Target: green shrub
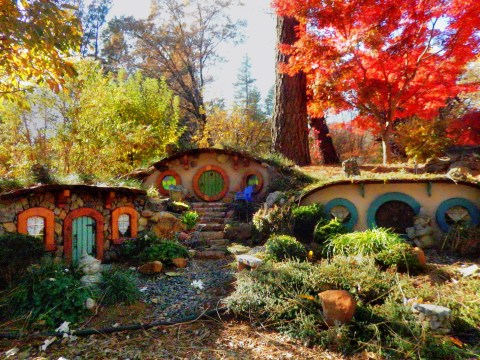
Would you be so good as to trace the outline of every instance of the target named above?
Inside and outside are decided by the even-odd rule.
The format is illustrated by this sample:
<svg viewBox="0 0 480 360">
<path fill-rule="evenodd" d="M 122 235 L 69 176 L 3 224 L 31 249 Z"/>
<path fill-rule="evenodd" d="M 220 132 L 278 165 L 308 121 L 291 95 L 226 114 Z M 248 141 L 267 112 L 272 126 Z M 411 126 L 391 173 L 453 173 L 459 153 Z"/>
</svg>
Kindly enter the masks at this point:
<svg viewBox="0 0 480 360">
<path fill-rule="evenodd" d="M 15 233 L 0 236 L 0 284 L 11 285 L 13 281 L 19 279 L 29 265 L 39 261 L 41 257 L 45 255 L 43 240 L 36 237 Z"/>
<path fill-rule="evenodd" d="M 290 205 L 287 204 L 283 206 L 278 206 L 274 205 L 271 209 L 261 208 L 253 215 L 253 223 L 258 234 L 261 239 L 268 239 L 273 234 L 284 234 L 288 235 L 292 234 L 292 213 Z"/>
<path fill-rule="evenodd" d="M 304 246 L 293 237 L 285 235 L 274 235 L 269 238 L 265 245 L 265 251 L 267 255 L 267 259 L 270 259 L 276 261 L 281 261 L 287 259 L 292 259 L 305 260 L 307 256 L 307 253 Z"/>
<path fill-rule="evenodd" d="M 326 247 L 329 255 L 369 255 L 376 254 L 391 247 L 396 244 L 404 242 L 402 238 L 388 229 L 379 228 L 375 228 L 360 232 L 355 232 L 337 235 L 327 240 Z"/>
<path fill-rule="evenodd" d="M 348 228 L 345 227 L 341 221 L 335 218 L 328 222 L 322 222 L 324 221 L 319 222 L 315 228 L 314 235 L 314 241 L 320 244 L 324 244 L 327 240 L 335 236 L 340 234 L 344 234 L 349 232 Z"/>
<path fill-rule="evenodd" d="M 197 212 L 193 211 L 188 211 L 184 213 L 183 213 L 181 218 L 181 222 L 186 225 L 187 230 L 193 230 L 195 227 L 197 223 L 199 218 L 199 214 Z"/>
<path fill-rule="evenodd" d="M 121 246 L 121 253 L 123 257 L 129 260 L 133 260 L 137 259 L 140 254 L 148 247 L 152 245 L 161 241 L 162 240 L 158 238 L 152 233 L 144 233 L 134 239 L 129 239 L 123 242 Z"/>
<path fill-rule="evenodd" d="M 319 221 L 323 219 L 324 215 L 324 209 L 323 205 L 319 204 L 310 204 L 312 205 L 301 206 L 297 207 L 292 210 L 292 213 L 294 228 L 293 228 L 295 236 L 301 239 L 312 240 L 315 227 Z"/>
<path fill-rule="evenodd" d="M 397 243 L 375 255 L 375 258 L 381 266 L 386 268 L 396 266 L 399 271 L 404 271 L 413 272 L 418 270 L 422 267 L 418 259 L 418 257 L 412 246 L 406 243 Z"/>
<path fill-rule="evenodd" d="M 102 283 L 99 285 L 102 292 L 102 303 L 106 305 L 112 305 L 120 303 L 130 304 L 141 298 L 142 293 L 139 290 L 135 281 L 135 276 L 131 271 L 127 271 L 116 269 L 111 269 L 102 273 Z"/>
<path fill-rule="evenodd" d="M 139 259 L 145 262 L 150 261 L 159 261 L 168 262 L 172 259 L 177 258 L 188 258 L 188 253 L 187 249 L 177 242 L 169 240 L 163 240 L 158 243 L 151 245 L 143 250 L 141 254 L 139 255 Z"/>
<path fill-rule="evenodd" d="M 19 286 L 11 291 L 5 300 L 7 305 L 5 308 L 10 312 L 5 316 L 25 316 L 29 324 L 36 322 L 44 323 L 48 327 L 53 328 L 65 321 L 75 324 L 82 320 L 86 311 L 85 305 L 86 299 L 93 296 L 90 290 L 84 287 L 81 283 L 79 279 L 81 275 L 76 273 L 73 268 L 69 268 L 62 264 L 57 264 L 48 258 L 39 265 L 35 265 L 31 266 L 19 284 Z"/>
</svg>

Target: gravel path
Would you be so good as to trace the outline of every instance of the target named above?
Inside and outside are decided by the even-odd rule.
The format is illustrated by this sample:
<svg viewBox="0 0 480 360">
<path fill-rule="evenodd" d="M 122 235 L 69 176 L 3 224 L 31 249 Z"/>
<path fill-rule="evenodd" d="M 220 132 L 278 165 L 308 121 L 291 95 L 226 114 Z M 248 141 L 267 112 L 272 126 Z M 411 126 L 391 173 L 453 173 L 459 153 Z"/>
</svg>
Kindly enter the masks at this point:
<svg viewBox="0 0 480 360">
<path fill-rule="evenodd" d="M 228 294 L 231 287 L 230 285 L 234 279 L 235 270 L 228 265 L 233 259 L 211 260 L 198 260 L 192 259 L 186 268 L 182 269 L 171 270 L 167 269 L 166 273 L 153 277 L 140 277 L 138 281 L 138 285 L 144 295 L 146 302 L 152 304 L 155 308 L 154 312 L 151 316 L 156 320 L 178 320 L 188 316 L 199 314 L 208 309 L 215 309 L 221 299 L 225 298 Z M 201 281 L 203 284 L 203 289 L 198 289 L 191 284 L 195 281 Z M 179 276 L 169 276 L 165 274 L 171 271 L 180 274 Z"/>
</svg>

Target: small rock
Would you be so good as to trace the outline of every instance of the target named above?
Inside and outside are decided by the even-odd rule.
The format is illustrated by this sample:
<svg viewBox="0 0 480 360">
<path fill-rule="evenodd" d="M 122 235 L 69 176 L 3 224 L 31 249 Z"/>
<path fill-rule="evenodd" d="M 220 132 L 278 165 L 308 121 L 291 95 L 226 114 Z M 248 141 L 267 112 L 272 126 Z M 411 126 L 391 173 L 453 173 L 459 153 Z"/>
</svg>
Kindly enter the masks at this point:
<svg viewBox="0 0 480 360">
<path fill-rule="evenodd" d="M 335 322 L 339 322 L 343 324 L 351 321 L 355 312 L 356 308 L 356 302 L 352 295 L 346 291 L 342 290 L 328 290 L 318 294 L 322 302 L 323 313 L 325 318 L 325 322 L 330 326 L 334 326 Z"/>
<path fill-rule="evenodd" d="M 141 274 L 147 275 L 151 275 L 161 273 L 161 272 L 163 268 L 163 264 L 159 261 L 154 261 L 145 264 L 139 267 L 138 270 Z"/>
<path fill-rule="evenodd" d="M 459 272 L 465 277 L 471 276 L 479 272 L 480 271 L 480 267 L 477 265 L 476 264 L 469 266 L 469 267 L 457 269 L 458 273 Z"/>
<path fill-rule="evenodd" d="M 93 310 L 94 309 L 96 305 L 95 301 L 91 298 L 88 298 L 85 303 L 85 307 L 89 310 Z"/>
<path fill-rule="evenodd" d="M 206 259 L 221 259 L 225 258 L 225 252 L 221 251 L 211 251 L 207 250 L 205 251 L 201 251 L 197 252 L 196 256 L 197 258 Z"/>
<path fill-rule="evenodd" d="M 178 240 L 181 242 L 185 242 L 189 240 L 190 240 L 191 236 L 191 235 L 184 232 L 180 232 L 178 235 Z"/>
<path fill-rule="evenodd" d="M 416 247 L 412 250 L 414 251 L 421 266 L 425 266 L 427 262 L 426 259 L 425 253 L 424 252 L 421 248 L 417 247 Z"/>
<path fill-rule="evenodd" d="M 184 258 L 175 258 L 171 260 L 174 265 L 178 268 L 185 268 L 188 264 L 187 260 Z"/>
</svg>

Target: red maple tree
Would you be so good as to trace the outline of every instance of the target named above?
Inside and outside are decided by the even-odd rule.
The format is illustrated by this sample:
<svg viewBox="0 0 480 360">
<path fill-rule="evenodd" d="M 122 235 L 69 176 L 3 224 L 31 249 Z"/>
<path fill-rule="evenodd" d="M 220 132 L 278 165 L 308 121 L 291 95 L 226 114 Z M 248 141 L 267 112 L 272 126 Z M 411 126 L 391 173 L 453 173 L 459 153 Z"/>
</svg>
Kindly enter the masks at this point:
<svg viewBox="0 0 480 360">
<path fill-rule="evenodd" d="M 448 99 L 460 93 L 476 90 L 476 85 L 458 84 L 457 80 L 467 63 L 474 59 L 480 49 L 480 1 L 475 0 L 273 0 L 273 5 L 279 15 L 295 17 L 301 23 L 297 28 L 297 41 L 292 45 L 282 45 L 281 50 L 289 56 L 289 63 L 281 67 L 287 74 L 294 74 L 299 71 L 306 73 L 311 99 L 309 106 L 310 115 L 314 116 L 328 108 L 338 112 L 346 110 L 358 110 L 358 115 L 355 122 L 371 129 L 382 138 L 384 164 L 391 161 L 391 149 L 389 139 L 394 129 L 394 122 L 400 119 L 407 119 L 414 115 L 427 119 L 434 118 Z"/>
<path fill-rule="evenodd" d="M 480 146 L 480 111 L 476 111 L 472 111 L 468 113 L 462 117 L 453 121 L 447 130 L 448 137 L 454 140 L 456 145 L 467 146 Z"/>
</svg>

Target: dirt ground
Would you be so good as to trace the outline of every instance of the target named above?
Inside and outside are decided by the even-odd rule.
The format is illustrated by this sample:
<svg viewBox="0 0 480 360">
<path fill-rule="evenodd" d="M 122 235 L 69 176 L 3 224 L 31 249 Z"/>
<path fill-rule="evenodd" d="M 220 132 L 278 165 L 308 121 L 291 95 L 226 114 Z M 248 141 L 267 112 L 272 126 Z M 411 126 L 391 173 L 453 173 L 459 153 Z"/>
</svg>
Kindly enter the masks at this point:
<svg viewBox="0 0 480 360">
<path fill-rule="evenodd" d="M 253 326 L 247 322 L 214 318 L 208 320 L 194 321 L 190 323 L 168 326 L 164 326 L 144 331 L 121 332 L 107 335 L 93 335 L 72 341 L 67 339 L 59 340 L 49 346 L 45 352 L 38 351 L 46 338 L 40 338 L 29 340 L 0 340 L 0 357 L 5 356 L 5 352 L 15 347 L 19 349 L 18 353 L 9 359 L 108 359 L 112 360 L 117 359 L 331 359 L 346 359 L 342 355 L 316 348 L 307 347 L 302 344 L 295 342 L 276 332 Z M 373 354 L 363 353 L 351 359 L 376 359 Z"/>
</svg>

